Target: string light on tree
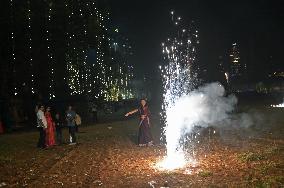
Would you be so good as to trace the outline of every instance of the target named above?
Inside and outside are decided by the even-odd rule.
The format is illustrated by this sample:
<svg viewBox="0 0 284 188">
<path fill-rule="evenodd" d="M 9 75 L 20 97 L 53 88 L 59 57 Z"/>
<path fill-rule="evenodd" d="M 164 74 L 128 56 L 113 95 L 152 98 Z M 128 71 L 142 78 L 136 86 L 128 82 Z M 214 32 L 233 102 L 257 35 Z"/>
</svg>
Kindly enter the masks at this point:
<svg viewBox="0 0 284 188">
<path fill-rule="evenodd" d="M 118 100 L 119 97 L 126 98 L 131 95 L 131 81 L 133 73 L 129 69 L 129 63 L 123 49 L 128 48 L 125 41 L 119 39 L 112 32 L 120 34 L 119 30 L 110 28 L 110 22 L 109 13 L 105 7 L 98 5 L 97 1 L 92 0 L 82 1 L 75 1 L 65 0 L 61 2 L 57 2 L 53 0 L 49 0 L 33 4 L 33 1 L 27 0 L 23 2 L 25 15 L 18 19 L 13 17 L 21 14 L 15 14 L 20 6 L 14 6 L 14 0 L 10 0 L 11 18 L 10 31 L 11 51 L 11 58 L 9 58 L 9 67 L 12 74 L 8 77 L 11 81 L 12 89 L 14 95 L 18 95 L 20 91 L 18 86 L 20 74 L 16 74 L 16 70 L 19 66 L 24 67 L 28 81 L 22 84 L 30 90 L 33 95 L 37 89 L 44 97 L 51 99 L 57 97 L 56 89 L 66 84 L 69 88 L 68 94 L 75 95 L 88 95 L 100 100 Z M 42 31 L 37 24 L 34 24 L 33 13 L 31 8 L 39 5 L 38 4 L 44 5 L 42 7 L 46 11 L 40 11 L 36 14 L 45 18 L 43 36 L 36 33 Z M 46 62 L 46 70 L 41 74 L 37 74 L 39 62 Z M 40 50 L 35 50 L 39 43 L 45 47 L 44 51 L 46 55 L 42 56 L 38 55 Z M 66 71 L 66 75 L 63 76 L 66 83 L 58 81 L 59 77 L 54 73 Z M 65 66 L 61 67 L 62 63 L 56 63 L 61 61 L 59 53 L 64 53 L 65 62 Z M 16 58 L 22 46 L 24 50 L 24 58 Z M 116 44 L 115 48 L 116 54 L 113 56 L 109 53 L 113 43 Z M 38 83 L 46 83 L 47 90 L 43 87 L 37 87 L 36 82 L 38 78 Z M 23 34 L 24 40 L 18 37 L 15 50 L 15 35 L 19 36 Z M 16 26 L 23 30 L 23 33 L 15 33 Z M 112 95 L 110 91 L 115 87 L 117 94 Z M 26 66 L 19 63 L 26 59 Z M 57 23 L 63 23 L 62 27 L 57 27 Z M 39 40 L 33 41 L 34 35 Z M 65 39 L 60 38 L 63 34 L 65 35 Z M 56 11 L 64 10 L 60 14 Z M 21 40 L 26 42 L 21 44 Z M 20 21 L 20 23 L 13 22 Z"/>
<path fill-rule="evenodd" d="M 28 25 L 27 23 L 28 41 L 28 48 L 29 58 L 30 74 L 31 75 L 30 82 L 31 92 L 34 94 L 35 91 L 34 90 L 35 85 L 34 84 L 34 71 L 33 64 L 32 47 L 32 36 L 31 19 L 31 9 L 30 0 L 27 0 L 27 21 Z"/>
<path fill-rule="evenodd" d="M 111 65 L 109 71 L 113 72 L 114 77 L 110 77 L 111 80 L 108 86 L 107 100 L 110 101 L 117 101 L 121 99 L 128 99 L 133 97 L 130 84 L 133 78 L 133 70 L 131 64 L 130 66 L 128 60 L 132 53 L 131 51 L 131 47 L 128 43 L 128 39 L 124 37 L 121 36 L 118 29 L 116 29 L 118 28 L 114 29 L 114 36 L 112 36 L 116 39 L 109 39 L 109 43 L 112 45 L 109 45 L 111 54 Z"/>
<path fill-rule="evenodd" d="M 47 52 L 47 56 L 49 71 L 50 78 L 49 79 L 49 99 L 55 98 L 56 97 L 55 94 L 55 62 L 53 52 L 53 46 L 52 41 L 53 43 L 52 36 L 52 29 L 51 25 L 52 17 L 53 10 L 52 12 L 53 4 L 52 2 L 47 2 L 47 18 L 46 34 Z"/>
<path fill-rule="evenodd" d="M 126 73 L 127 67 L 124 60 L 114 59 L 110 61 L 108 55 L 111 48 L 112 40 L 109 31 L 107 27 L 109 19 L 109 13 L 99 9 L 94 1 L 76 2 L 65 1 L 65 8 L 68 13 L 67 18 L 68 31 L 66 35 L 67 46 L 66 59 L 68 74 L 67 81 L 72 95 L 78 95 L 83 94 L 88 95 L 90 99 L 94 98 L 104 100 L 117 100 L 119 95 L 123 95 L 123 98 L 128 97 L 130 92 L 125 88 L 126 82 L 128 87 L 130 87 L 129 80 L 132 77 Z M 90 50 L 88 43 L 90 38 L 88 31 L 96 33 L 92 39 L 93 46 L 96 57 L 95 62 L 88 62 L 88 53 Z M 114 92 L 119 94 L 114 95 L 117 97 L 111 97 Z M 89 27 L 90 23 L 94 23 L 93 27 Z M 118 48 L 118 43 L 116 41 L 117 46 Z"/>
<path fill-rule="evenodd" d="M 10 62 L 12 70 L 12 75 L 13 81 L 12 85 L 13 89 L 13 94 L 16 96 L 18 93 L 17 85 L 16 74 L 16 62 L 15 45 L 15 37 L 14 14 L 14 4 L 13 0 L 10 0 L 10 24 L 11 26 L 10 31 L 11 43 L 11 57 Z"/>
<path fill-rule="evenodd" d="M 76 15 L 74 13 L 74 7 L 72 3 L 68 4 L 68 0 L 67 2 L 66 0 L 65 5 L 69 14 L 68 17 L 68 31 L 66 36 L 67 38 L 67 44 L 66 63 L 68 74 L 67 78 L 67 82 L 71 91 L 71 95 L 81 94 L 80 85 L 80 81 L 79 70 L 77 64 L 77 57 L 75 40 L 75 33 L 74 28 L 75 22 L 74 24 L 74 19 Z"/>
</svg>

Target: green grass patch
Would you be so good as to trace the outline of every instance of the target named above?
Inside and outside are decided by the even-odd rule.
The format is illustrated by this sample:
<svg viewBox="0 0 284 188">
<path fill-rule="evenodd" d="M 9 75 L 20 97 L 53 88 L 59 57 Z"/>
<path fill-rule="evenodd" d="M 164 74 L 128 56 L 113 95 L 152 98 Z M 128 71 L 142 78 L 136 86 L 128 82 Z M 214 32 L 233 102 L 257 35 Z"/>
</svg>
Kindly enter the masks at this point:
<svg viewBox="0 0 284 188">
<path fill-rule="evenodd" d="M 10 156 L 0 155 L 0 163 L 12 162 L 13 160 L 13 158 L 9 157 Z"/>
<path fill-rule="evenodd" d="M 280 185 L 281 187 L 284 186 L 284 176 L 283 175 L 281 176 L 273 176 L 268 178 L 267 181 L 269 183 L 272 185 Z"/>
<path fill-rule="evenodd" d="M 275 146 L 273 147 L 268 148 L 265 152 L 266 154 L 271 155 L 279 154 L 282 150 L 283 149 Z"/>
<path fill-rule="evenodd" d="M 249 151 L 250 152 L 246 152 L 238 155 L 238 159 L 243 162 L 246 162 L 259 161 L 267 158 L 262 154 L 258 153 L 254 153 Z"/>
<path fill-rule="evenodd" d="M 252 182 L 252 184 L 255 186 L 253 187 L 260 188 L 268 188 L 279 187 L 283 187 L 284 185 L 284 177 L 282 176 L 271 176 L 267 178 L 262 180 L 260 179 L 254 179 Z"/>
<path fill-rule="evenodd" d="M 269 162 L 262 164 L 257 168 L 256 169 L 257 171 L 263 175 L 268 174 L 269 170 L 271 170 L 277 167 L 277 164 L 275 162 L 269 161 Z"/>
<path fill-rule="evenodd" d="M 208 177 L 213 175 L 214 174 L 210 171 L 204 170 L 205 171 L 200 171 L 198 174 L 199 176 L 204 177 Z"/>
</svg>

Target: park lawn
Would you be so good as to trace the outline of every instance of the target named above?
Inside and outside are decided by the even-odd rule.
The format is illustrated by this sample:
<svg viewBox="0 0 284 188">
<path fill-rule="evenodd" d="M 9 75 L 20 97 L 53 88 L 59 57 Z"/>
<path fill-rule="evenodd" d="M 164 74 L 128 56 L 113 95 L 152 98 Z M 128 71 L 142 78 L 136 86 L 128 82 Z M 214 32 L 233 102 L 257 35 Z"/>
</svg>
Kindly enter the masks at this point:
<svg viewBox="0 0 284 188">
<path fill-rule="evenodd" d="M 78 144 L 73 146 L 65 144 L 42 150 L 35 147 L 38 136 L 38 132 L 28 132 L 0 135 L 0 184 L 10 187 L 111 187 L 190 187 L 284 187 L 284 139 L 280 137 L 274 137 L 269 133 L 265 133 L 258 137 L 242 137 L 237 133 L 231 133 L 230 142 L 222 137 L 217 128 L 215 135 L 208 135 L 206 129 L 195 148 L 195 156 L 197 164 L 189 164 L 182 169 L 171 171 L 160 171 L 154 166 L 165 153 L 165 147 L 159 143 L 160 128 L 157 123 L 153 125 L 153 133 L 157 144 L 152 147 L 137 147 L 136 143 L 137 135 L 137 119 L 131 119 L 126 121 L 120 121 L 81 127 L 78 135 Z M 65 128 L 64 136 L 66 143 L 68 139 L 68 132 Z"/>
</svg>

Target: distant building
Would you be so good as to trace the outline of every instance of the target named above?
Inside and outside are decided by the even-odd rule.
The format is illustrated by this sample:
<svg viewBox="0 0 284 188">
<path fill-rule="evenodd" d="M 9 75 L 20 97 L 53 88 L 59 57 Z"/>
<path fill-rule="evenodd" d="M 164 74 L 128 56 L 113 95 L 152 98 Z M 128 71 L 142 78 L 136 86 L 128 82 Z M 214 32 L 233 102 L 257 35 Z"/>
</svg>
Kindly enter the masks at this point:
<svg viewBox="0 0 284 188">
<path fill-rule="evenodd" d="M 240 59 L 240 55 L 237 43 L 233 43 L 232 46 L 230 53 L 230 61 L 229 59 L 230 67 L 230 76 L 233 78 L 237 77 L 241 77 L 242 75 L 242 67 Z M 246 69 L 246 66 L 245 67 Z"/>
<path fill-rule="evenodd" d="M 225 59 L 224 56 L 220 55 L 218 58 L 218 63 L 217 68 L 219 77 L 219 81 L 221 81 L 221 83 L 226 84 L 228 85 L 229 83 L 229 74 L 227 66 L 226 66 L 227 64 Z"/>
<path fill-rule="evenodd" d="M 231 91 L 235 91 L 240 92 L 247 90 L 248 87 L 247 82 L 247 65 L 245 62 L 245 60 L 241 60 L 241 58 L 239 46 L 237 43 L 232 43 L 232 45 L 229 54 L 229 71 L 226 71 L 225 74 L 226 79 Z M 239 88 L 240 84 L 242 89 Z"/>
</svg>

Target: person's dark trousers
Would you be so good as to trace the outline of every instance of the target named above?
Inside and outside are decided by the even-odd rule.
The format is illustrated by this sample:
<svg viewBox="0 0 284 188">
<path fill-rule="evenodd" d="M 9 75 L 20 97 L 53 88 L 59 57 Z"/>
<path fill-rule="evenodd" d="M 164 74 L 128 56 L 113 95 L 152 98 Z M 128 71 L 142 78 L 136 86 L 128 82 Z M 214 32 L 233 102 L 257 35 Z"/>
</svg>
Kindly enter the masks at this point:
<svg viewBox="0 0 284 188">
<path fill-rule="evenodd" d="M 76 125 L 75 124 L 77 134 L 79 132 L 78 127 L 80 126 Z"/>
<path fill-rule="evenodd" d="M 76 143 L 76 135 L 75 134 L 76 130 L 76 126 L 70 126 L 69 128 L 69 132 L 72 138 L 72 143 Z"/>
<path fill-rule="evenodd" d="M 62 144 L 62 132 L 61 128 L 56 128 L 56 134 L 57 140 L 57 144 L 60 145 Z"/>
<path fill-rule="evenodd" d="M 41 148 L 45 148 L 46 147 L 45 144 L 45 139 L 46 135 L 45 131 L 43 127 L 38 127 L 39 134 L 39 138 L 38 142 L 37 147 Z"/>
</svg>

